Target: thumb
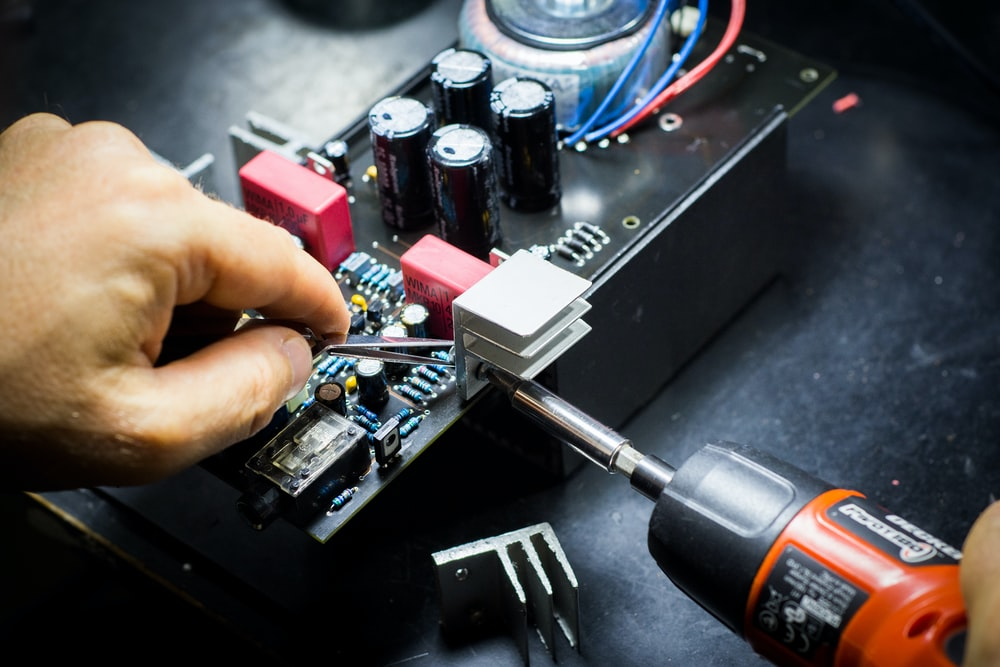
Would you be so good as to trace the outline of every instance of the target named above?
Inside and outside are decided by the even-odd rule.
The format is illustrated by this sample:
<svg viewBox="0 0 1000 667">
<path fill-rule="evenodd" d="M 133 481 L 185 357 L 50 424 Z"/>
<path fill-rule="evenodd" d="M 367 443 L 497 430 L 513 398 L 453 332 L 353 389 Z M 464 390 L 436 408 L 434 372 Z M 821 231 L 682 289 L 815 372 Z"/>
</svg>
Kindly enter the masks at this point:
<svg viewBox="0 0 1000 667">
<path fill-rule="evenodd" d="M 156 369 L 155 390 L 159 397 L 158 402 L 165 409 L 156 411 L 161 422 L 152 426 L 167 442 L 174 441 L 174 449 L 185 450 L 183 465 L 192 464 L 258 432 L 269 423 L 276 410 L 304 386 L 312 371 L 312 353 L 308 342 L 294 330 L 279 326 L 261 326 L 239 331 L 183 358 Z"/>
<path fill-rule="evenodd" d="M 969 620 L 964 667 L 986 667 L 1000 664 L 1000 636 L 997 632 L 996 619 L 1000 618 L 1000 502 L 995 502 L 984 511 L 973 524 L 963 547 L 963 556 L 960 572 L 960 580 Z"/>
</svg>

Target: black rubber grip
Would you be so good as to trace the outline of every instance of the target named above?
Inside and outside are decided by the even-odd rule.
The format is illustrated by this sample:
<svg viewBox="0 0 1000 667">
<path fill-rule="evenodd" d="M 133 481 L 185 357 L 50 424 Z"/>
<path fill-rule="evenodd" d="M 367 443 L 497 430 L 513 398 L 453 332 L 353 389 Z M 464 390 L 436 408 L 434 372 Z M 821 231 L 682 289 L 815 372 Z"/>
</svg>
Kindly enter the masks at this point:
<svg viewBox="0 0 1000 667">
<path fill-rule="evenodd" d="M 745 609 L 753 580 L 768 551 L 794 516 L 814 498 L 833 487 L 801 470 L 766 453 L 744 445 L 723 442 L 708 444 L 687 460 L 677 471 L 658 499 L 650 520 L 648 548 L 659 566 L 678 587 L 732 630 L 742 635 Z"/>
</svg>

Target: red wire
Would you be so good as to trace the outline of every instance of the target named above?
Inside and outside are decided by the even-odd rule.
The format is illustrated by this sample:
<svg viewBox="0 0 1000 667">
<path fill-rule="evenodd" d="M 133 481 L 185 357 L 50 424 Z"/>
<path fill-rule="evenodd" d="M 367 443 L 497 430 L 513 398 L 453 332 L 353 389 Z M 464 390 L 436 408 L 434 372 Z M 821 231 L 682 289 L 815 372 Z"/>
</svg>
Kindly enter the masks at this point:
<svg viewBox="0 0 1000 667">
<path fill-rule="evenodd" d="M 726 30 L 720 42 L 714 51 L 694 68 L 671 84 L 666 88 L 637 115 L 621 127 L 611 133 L 612 138 L 616 137 L 660 110 L 666 104 L 696 83 L 710 71 L 734 44 L 741 30 L 746 10 L 746 0 L 732 0 L 730 19 Z"/>
</svg>

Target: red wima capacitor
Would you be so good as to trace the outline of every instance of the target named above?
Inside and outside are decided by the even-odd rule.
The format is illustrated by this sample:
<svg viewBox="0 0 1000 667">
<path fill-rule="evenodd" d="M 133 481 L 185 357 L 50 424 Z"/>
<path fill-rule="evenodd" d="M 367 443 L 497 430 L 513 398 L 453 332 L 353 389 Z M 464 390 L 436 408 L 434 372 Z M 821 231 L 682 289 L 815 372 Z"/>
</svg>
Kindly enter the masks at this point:
<svg viewBox="0 0 1000 667">
<path fill-rule="evenodd" d="M 341 185 L 318 174 L 274 152 L 264 150 L 244 165 L 239 171 L 244 207 L 248 213 L 281 226 L 300 239 L 309 253 L 332 272 L 355 250 L 355 246 L 346 189 Z"/>
<path fill-rule="evenodd" d="M 404 288 L 408 302 L 424 304 L 430 312 L 426 327 L 431 337 L 450 338 L 454 335 L 453 328 L 452 301 L 492 270 L 491 265 L 433 235 L 428 234 L 423 237 L 399 258 L 404 279 Z"/>
</svg>

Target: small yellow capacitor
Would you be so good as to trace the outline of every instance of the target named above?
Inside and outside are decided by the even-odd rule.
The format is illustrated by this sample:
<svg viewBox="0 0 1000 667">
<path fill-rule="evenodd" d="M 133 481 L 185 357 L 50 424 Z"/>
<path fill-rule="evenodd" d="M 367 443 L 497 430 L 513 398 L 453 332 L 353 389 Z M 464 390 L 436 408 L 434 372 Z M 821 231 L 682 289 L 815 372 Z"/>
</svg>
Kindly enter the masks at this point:
<svg viewBox="0 0 1000 667">
<path fill-rule="evenodd" d="M 348 393 L 354 393 L 357 389 L 357 379 L 355 375 L 352 375 L 346 378 L 345 384 L 345 388 Z"/>
<path fill-rule="evenodd" d="M 364 296 L 360 294 L 354 294 L 351 298 L 351 303 L 359 307 L 363 311 L 367 311 L 367 302 Z"/>
</svg>

